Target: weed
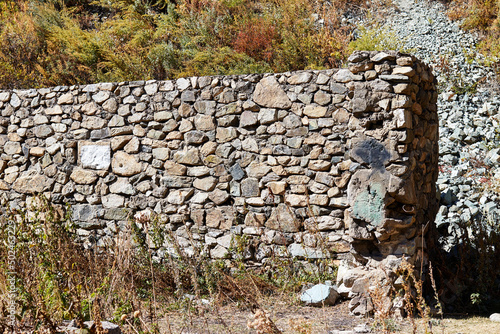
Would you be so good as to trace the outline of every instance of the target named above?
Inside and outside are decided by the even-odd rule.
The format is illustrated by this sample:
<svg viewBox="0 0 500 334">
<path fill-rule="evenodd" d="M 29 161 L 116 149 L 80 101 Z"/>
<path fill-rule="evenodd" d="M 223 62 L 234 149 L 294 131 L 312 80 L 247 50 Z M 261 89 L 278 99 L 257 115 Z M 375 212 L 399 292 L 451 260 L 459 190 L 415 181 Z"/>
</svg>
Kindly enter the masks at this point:
<svg viewBox="0 0 500 334">
<path fill-rule="evenodd" d="M 281 332 L 271 320 L 265 312 L 260 309 L 255 311 L 253 322 L 249 320 L 247 324 L 248 328 L 256 330 L 257 334 L 280 334 Z"/>
<path fill-rule="evenodd" d="M 410 53 L 415 50 L 404 49 L 404 40 L 402 41 L 400 37 L 398 37 L 396 33 L 392 31 L 387 27 L 382 26 L 376 23 L 372 25 L 362 26 L 358 28 L 358 38 L 349 44 L 349 48 L 351 52 L 357 50 L 375 51 L 382 50 L 397 50 L 406 53 Z"/>
</svg>

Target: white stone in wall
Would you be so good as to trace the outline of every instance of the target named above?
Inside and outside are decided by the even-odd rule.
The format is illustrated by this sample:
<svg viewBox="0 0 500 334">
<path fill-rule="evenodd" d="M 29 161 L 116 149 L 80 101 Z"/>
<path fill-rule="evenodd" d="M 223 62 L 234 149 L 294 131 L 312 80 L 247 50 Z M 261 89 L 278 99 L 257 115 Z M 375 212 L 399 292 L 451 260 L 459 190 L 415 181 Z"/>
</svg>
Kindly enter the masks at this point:
<svg viewBox="0 0 500 334">
<path fill-rule="evenodd" d="M 81 164 L 83 168 L 104 169 L 108 169 L 111 163 L 111 151 L 110 144 L 107 142 L 98 143 L 88 142 L 80 142 L 79 147 L 79 155 Z"/>
</svg>

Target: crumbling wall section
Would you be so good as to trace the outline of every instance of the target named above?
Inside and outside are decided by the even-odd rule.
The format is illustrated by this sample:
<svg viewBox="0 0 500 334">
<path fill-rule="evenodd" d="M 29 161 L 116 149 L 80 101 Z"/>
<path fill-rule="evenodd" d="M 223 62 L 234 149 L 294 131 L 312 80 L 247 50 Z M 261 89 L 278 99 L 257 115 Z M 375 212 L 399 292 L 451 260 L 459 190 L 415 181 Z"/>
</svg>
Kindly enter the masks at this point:
<svg viewBox="0 0 500 334">
<path fill-rule="evenodd" d="M 405 255 L 414 259 L 425 243 L 422 237 L 436 213 L 435 181 L 437 177 L 438 134 L 436 81 L 429 67 L 411 56 L 390 52 L 358 52 L 349 57 L 349 68 L 276 74 L 183 78 L 172 81 L 140 81 L 0 92 L 0 197 L 3 204 L 20 207 L 35 193 L 42 193 L 56 205 L 70 204 L 78 233 L 88 244 L 107 245 L 138 214 L 156 213 L 187 251 L 192 247 L 190 236 L 214 258 L 231 258 L 229 249 L 234 235 L 244 235 L 251 240 L 245 253 L 248 260 L 263 263 L 271 256 L 288 254 L 300 258 L 333 258 L 342 262 L 338 280 L 350 292 L 360 270 L 377 267 Z M 159 255 L 168 253 L 171 247 L 167 243 L 156 250 Z"/>
</svg>

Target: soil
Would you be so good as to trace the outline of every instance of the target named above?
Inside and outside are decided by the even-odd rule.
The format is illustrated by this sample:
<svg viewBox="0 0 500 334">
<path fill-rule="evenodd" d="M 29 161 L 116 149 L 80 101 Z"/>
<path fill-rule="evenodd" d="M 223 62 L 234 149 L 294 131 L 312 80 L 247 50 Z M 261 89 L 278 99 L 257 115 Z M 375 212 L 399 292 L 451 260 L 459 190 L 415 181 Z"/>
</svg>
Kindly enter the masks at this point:
<svg viewBox="0 0 500 334">
<path fill-rule="evenodd" d="M 348 300 L 329 307 L 308 307 L 293 303 L 287 298 L 283 299 L 272 297 L 261 303 L 261 307 L 269 317 L 283 333 L 328 333 L 334 330 L 350 330 L 359 325 L 366 324 L 370 326 L 374 320 L 356 317 L 349 314 Z M 219 307 L 197 307 L 198 315 L 193 312 L 182 311 L 168 312 L 160 322 L 161 333 L 205 334 L 212 333 L 256 333 L 256 331 L 247 327 L 247 320 L 253 320 L 253 312 L 248 309 L 242 309 L 233 304 Z"/>
</svg>

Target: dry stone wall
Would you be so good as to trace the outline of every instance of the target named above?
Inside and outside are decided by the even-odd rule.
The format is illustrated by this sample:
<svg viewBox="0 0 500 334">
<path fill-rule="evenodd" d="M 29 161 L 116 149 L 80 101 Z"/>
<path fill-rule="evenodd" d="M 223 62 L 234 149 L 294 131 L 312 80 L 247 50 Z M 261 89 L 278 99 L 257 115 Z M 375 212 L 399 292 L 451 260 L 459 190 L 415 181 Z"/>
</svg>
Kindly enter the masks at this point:
<svg viewBox="0 0 500 334">
<path fill-rule="evenodd" d="M 0 92 L 0 196 L 3 204 L 21 206 L 36 193 L 43 193 L 56 205 L 70 204 L 80 237 L 102 246 L 111 243 L 116 234 L 128 224 L 134 215 L 157 213 L 187 251 L 192 248 L 189 235 L 214 258 L 226 258 L 234 235 L 246 235 L 248 240 L 247 260 L 263 263 L 270 256 L 288 254 L 302 258 L 332 258 L 342 260 L 344 265 L 339 272 L 339 282 L 350 289 L 353 283 L 351 266 L 378 267 L 382 261 L 405 254 L 414 258 L 422 246 L 422 227 L 433 221 L 436 210 L 437 147 L 438 134 L 436 81 L 429 67 L 411 56 L 389 52 L 358 52 L 349 57 L 349 68 L 277 74 L 182 78 L 174 81 L 140 81 Z M 168 244 L 158 248 L 158 255 L 170 252 Z"/>
</svg>

